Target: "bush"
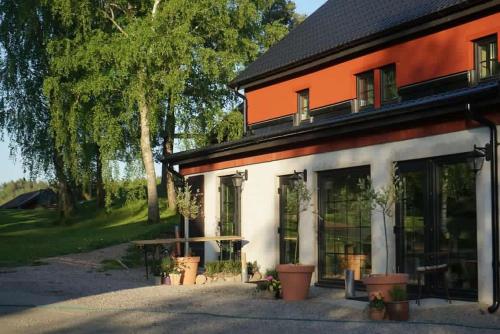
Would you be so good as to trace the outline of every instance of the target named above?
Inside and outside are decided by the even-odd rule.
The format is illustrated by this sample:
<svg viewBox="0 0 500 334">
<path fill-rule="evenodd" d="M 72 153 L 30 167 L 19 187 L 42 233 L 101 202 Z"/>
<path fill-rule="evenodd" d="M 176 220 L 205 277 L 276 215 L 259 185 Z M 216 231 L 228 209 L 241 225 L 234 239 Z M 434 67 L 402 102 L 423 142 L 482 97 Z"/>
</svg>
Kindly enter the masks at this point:
<svg viewBox="0 0 500 334">
<path fill-rule="evenodd" d="M 237 275 L 241 273 L 241 263 L 238 261 L 217 261 L 213 262 L 209 262 L 205 264 L 205 276 L 213 277 L 220 273 L 228 274 Z"/>
</svg>

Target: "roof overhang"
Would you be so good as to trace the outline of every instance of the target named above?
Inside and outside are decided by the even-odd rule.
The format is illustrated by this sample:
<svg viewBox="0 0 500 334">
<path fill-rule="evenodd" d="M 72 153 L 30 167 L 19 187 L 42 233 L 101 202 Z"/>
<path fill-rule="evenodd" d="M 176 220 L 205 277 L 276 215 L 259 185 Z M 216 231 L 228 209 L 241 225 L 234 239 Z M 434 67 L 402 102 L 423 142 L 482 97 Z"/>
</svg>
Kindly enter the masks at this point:
<svg viewBox="0 0 500 334">
<path fill-rule="evenodd" d="M 359 132 L 387 127 L 401 126 L 410 122 L 424 121 L 449 115 L 465 112 L 467 103 L 474 103 L 478 109 L 495 105 L 500 105 L 499 81 L 491 81 L 477 86 L 401 103 L 387 106 L 374 111 L 355 113 L 320 123 L 313 123 L 264 135 L 254 135 L 235 141 L 177 153 L 168 156 L 163 160 L 171 165 L 178 165 L 182 166 L 204 164 L 213 161 L 218 161 L 244 154 L 251 154 L 256 152 L 309 142 L 343 135 L 355 135 Z"/>
</svg>

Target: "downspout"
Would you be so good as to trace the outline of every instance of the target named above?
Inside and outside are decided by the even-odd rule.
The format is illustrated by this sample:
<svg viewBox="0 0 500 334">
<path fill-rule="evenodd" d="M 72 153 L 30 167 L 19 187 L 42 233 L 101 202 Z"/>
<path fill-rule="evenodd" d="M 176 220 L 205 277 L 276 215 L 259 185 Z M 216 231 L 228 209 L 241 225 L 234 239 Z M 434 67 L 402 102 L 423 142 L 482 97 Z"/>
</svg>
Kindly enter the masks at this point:
<svg viewBox="0 0 500 334">
<path fill-rule="evenodd" d="M 234 93 L 240 98 L 243 100 L 243 136 L 246 136 L 247 134 L 247 125 L 248 105 L 248 101 L 246 96 L 238 91 L 238 87 L 235 87 L 234 89 Z"/>
<path fill-rule="evenodd" d="M 497 140 L 498 136 L 496 124 L 482 115 L 475 113 L 472 108 L 470 103 L 468 103 L 466 109 L 467 116 L 479 123 L 489 128 L 490 134 L 490 149 L 486 151 L 487 158 L 490 154 L 491 162 L 490 166 L 491 184 L 491 204 L 492 208 L 491 212 L 492 216 L 492 249 L 493 283 L 493 304 L 488 307 L 488 311 L 492 313 L 496 312 L 500 305 L 499 285 L 500 281 L 499 272 L 499 239 L 498 194 L 498 167 Z"/>
</svg>

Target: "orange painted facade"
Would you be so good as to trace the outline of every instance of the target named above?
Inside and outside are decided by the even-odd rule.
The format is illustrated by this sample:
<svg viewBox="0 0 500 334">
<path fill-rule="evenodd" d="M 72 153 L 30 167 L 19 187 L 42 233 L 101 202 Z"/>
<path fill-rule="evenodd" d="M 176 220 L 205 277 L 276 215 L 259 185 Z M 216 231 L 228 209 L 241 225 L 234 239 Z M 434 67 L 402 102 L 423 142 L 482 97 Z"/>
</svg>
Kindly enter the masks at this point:
<svg viewBox="0 0 500 334">
<path fill-rule="evenodd" d="M 404 86 L 473 69 L 474 65 L 473 41 L 479 38 L 494 34 L 500 34 L 500 13 L 496 13 L 486 17 L 399 44 L 350 60 L 303 75 L 267 86 L 245 92 L 248 99 L 248 123 L 251 124 L 293 114 L 297 111 L 297 98 L 296 93 L 301 90 L 309 89 L 310 99 L 310 108 L 312 109 L 356 98 L 356 74 L 369 70 L 375 70 L 389 64 L 396 64 L 396 78 L 398 87 Z M 379 96 L 377 80 L 375 80 L 376 96 Z M 375 79 L 380 75 L 376 70 Z M 377 97 L 376 107 L 379 103 Z"/>
</svg>

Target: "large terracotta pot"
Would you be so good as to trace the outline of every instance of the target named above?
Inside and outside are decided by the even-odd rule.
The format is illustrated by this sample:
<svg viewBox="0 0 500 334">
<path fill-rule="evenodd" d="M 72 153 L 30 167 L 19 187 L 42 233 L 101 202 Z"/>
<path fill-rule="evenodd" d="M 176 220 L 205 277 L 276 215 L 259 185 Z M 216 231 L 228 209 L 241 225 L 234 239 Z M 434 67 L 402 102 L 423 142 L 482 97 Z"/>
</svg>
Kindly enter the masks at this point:
<svg viewBox="0 0 500 334">
<path fill-rule="evenodd" d="M 386 307 L 388 314 L 390 320 L 401 321 L 408 321 L 409 319 L 409 302 L 407 301 L 400 301 L 398 302 L 390 302 L 386 303 Z"/>
<path fill-rule="evenodd" d="M 397 273 L 395 274 L 387 274 L 389 275 L 381 274 L 374 274 L 369 276 L 362 280 L 366 287 L 368 296 L 375 292 L 380 292 L 384 298 L 384 302 L 391 302 L 392 300 L 389 291 L 393 289 L 393 287 L 398 286 L 406 290 L 406 286 L 409 278 L 408 274 Z"/>
<path fill-rule="evenodd" d="M 177 257 L 176 260 L 180 270 L 182 274 L 182 285 L 194 285 L 196 280 L 198 265 L 200 261 L 200 257 Z"/>
<path fill-rule="evenodd" d="M 278 265 L 276 269 L 279 275 L 279 279 L 281 283 L 282 293 L 283 299 L 288 301 L 303 300 L 307 298 L 309 291 L 309 287 L 311 283 L 311 279 L 315 266 L 311 265 L 305 265 L 286 264 L 282 265 Z"/>
</svg>

